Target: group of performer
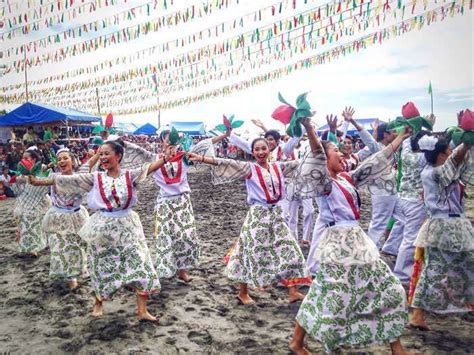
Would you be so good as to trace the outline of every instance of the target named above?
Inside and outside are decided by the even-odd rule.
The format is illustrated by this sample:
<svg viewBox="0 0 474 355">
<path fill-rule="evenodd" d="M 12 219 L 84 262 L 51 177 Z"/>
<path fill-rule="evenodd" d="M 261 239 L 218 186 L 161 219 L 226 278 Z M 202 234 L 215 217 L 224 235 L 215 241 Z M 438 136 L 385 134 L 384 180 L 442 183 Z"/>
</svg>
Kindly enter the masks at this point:
<svg viewBox="0 0 474 355">
<path fill-rule="evenodd" d="M 395 131 L 383 123 L 377 126 L 373 136 L 353 119 L 353 108 L 346 108 L 342 114 L 346 122 L 354 125 L 366 147 L 357 153 L 352 153 L 351 140 L 337 135 L 337 117 L 327 117 L 330 128 L 327 141 L 319 139 L 309 116 L 300 120 L 309 142 L 308 152 L 299 160 L 292 154 L 302 138 L 294 136 L 284 143 L 276 130 L 266 131 L 264 137 L 246 142 L 229 129 L 219 137 L 202 141 L 188 151 L 179 148 L 179 137 L 174 129 L 162 131 L 163 152 L 157 155 L 132 144 L 106 138 L 96 155 L 76 173 L 72 154 L 66 148 L 58 151 L 58 171 L 45 178 L 20 176 L 16 181 L 17 203 L 14 213 L 19 219 L 18 238 L 20 252 L 35 255 L 49 245 L 51 254 L 50 277 L 66 279 L 71 289 L 77 288 L 79 276 L 89 273 L 95 293 L 94 316 L 103 315 L 103 303 L 119 289 L 126 286 L 136 290 L 138 320 L 157 321 L 147 308 L 147 296 L 160 290 L 160 279 L 177 276 L 186 283 L 192 280 L 189 271 L 199 263 L 200 250 L 187 177 L 189 164 L 207 164 L 215 184 L 245 180 L 249 209 L 239 235 L 228 255 L 225 270 L 226 277 L 239 284 L 238 300 L 245 305 L 254 303 L 248 288 L 260 290 L 279 284 L 287 288 L 289 302 L 302 301 L 289 349 L 298 354 L 306 354 L 304 339 L 307 333 L 322 343 L 326 352 L 330 352 L 343 345 L 367 345 L 375 343 L 389 343 L 394 354 L 404 354 L 400 340 L 408 321 L 405 284 L 413 289 L 411 305 L 414 309 L 409 326 L 424 330 L 429 329 L 424 319 L 424 310 L 443 313 L 471 311 L 474 305 L 474 235 L 472 226 L 463 209 L 464 185 L 474 183 L 474 158 L 470 144 L 462 143 L 453 149 L 448 136 L 406 126 Z M 137 186 L 151 174 L 160 189 L 155 206 L 154 256 L 150 253 L 138 214 L 132 210 L 137 203 Z M 252 162 L 215 158 L 212 145 L 225 137 L 255 158 Z M 367 235 L 360 226 L 361 186 L 369 189 L 372 201 L 372 217 Z M 393 273 L 381 258 L 379 248 L 387 254 L 398 255 Z M 304 211 L 304 233 L 300 239 L 297 233 L 298 210 L 301 204 Z M 423 250 L 424 259 L 418 281 L 413 283 L 413 267 L 419 260 Z M 390 217 L 396 221 L 385 243 L 381 243 Z M 33 164 L 40 159 L 33 149 L 23 156 Z M 299 245 L 312 243 L 306 261 Z M 299 292 L 298 285 L 311 284 L 307 296 Z M 313 199 L 318 207 L 319 213 L 313 227 Z M 84 201 L 95 212 L 91 217 L 83 206 Z M 419 257 L 415 261 L 415 247 Z"/>
</svg>

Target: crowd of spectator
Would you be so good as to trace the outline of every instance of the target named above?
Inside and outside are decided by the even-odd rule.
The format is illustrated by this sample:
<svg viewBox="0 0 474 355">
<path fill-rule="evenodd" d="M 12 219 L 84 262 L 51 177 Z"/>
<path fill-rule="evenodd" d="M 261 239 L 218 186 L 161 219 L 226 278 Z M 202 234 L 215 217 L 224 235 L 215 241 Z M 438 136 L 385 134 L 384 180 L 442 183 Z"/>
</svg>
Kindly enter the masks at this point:
<svg viewBox="0 0 474 355">
<path fill-rule="evenodd" d="M 77 160 L 78 165 L 83 164 L 94 155 L 99 145 L 93 140 L 100 137 L 92 135 L 90 130 L 85 132 L 71 131 L 68 138 L 66 138 L 65 127 L 49 127 L 39 130 L 34 130 L 32 126 L 25 129 L 17 129 L 12 132 L 12 138 L 4 143 L 0 143 L 0 166 L 2 173 L 0 180 L 0 198 L 10 197 L 14 196 L 10 185 L 10 181 L 26 149 L 30 147 L 34 146 L 41 158 L 44 165 L 54 168 L 55 154 L 61 147 L 68 147 L 73 153 Z M 250 160 L 251 156 L 232 144 L 226 138 L 215 145 L 215 150 L 218 157 L 242 160 Z M 160 153 L 162 144 L 158 136 L 132 135 L 122 135 L 121 139 L 138 145 L 148 150 L 156 153 Z M 358 138 L 347 137 L 351 141 L 351 145 L 356 152 L 364 146 Z M 306 150 L 307 142 L 303 139 L 298 148 L 298 156 L 301 157 Z M 197 144 L 201 140 L 208 137 L 193 137 L 193 144 Z M 284 135 L 281 139 L 285 140 L 290 137 Z"/>
</svg>

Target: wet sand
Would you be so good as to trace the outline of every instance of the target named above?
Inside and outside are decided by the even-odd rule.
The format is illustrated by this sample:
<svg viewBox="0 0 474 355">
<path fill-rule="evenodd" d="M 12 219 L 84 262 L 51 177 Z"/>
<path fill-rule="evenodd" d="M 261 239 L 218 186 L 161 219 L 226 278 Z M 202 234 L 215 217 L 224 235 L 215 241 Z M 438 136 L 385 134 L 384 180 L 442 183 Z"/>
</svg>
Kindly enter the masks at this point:
<svg viewBox="0 0 474 355">
<path fill-rule="evenodd" d="M 160 324 L 138 323 L 135 319 L 136 304 L 133 292 L 123 290 L 114 296 L 113 300 L 105 303 L 105 315 L 97 320 L 90 316 L 93 303 L 92 290 L 88 280 L 82 280 L 80 288 L 71 294 L 65 284 L 49 281 L 49 256 L 47 250 L 37 259 L 20 259 L 16 256 L 15 223 L 11 213 L 14 200 L 0 201 L 0 298 L 2 302 L 0 310 L 0 351 L 15 353 L 153 353 L 167 354 L 192 353 L 288 354 L 287 345 L 293 333 L 294 318 L 301 303 L 288 304 L 286 289 L 275 288 L 263 293 L 251 293 L 258 304 L 248 307 L 240 305 L 235 296 L 238 288 L 224 277 L 222 258 L 237 236 L 247 211 L 244 184 L 212 186 L 208 175 L 202 171 L 189 174 L 193 203 L 202 250 L 201 265 L 190 272 L 194 279 L 189 286 L 175 279 L 162 280 L 162 291 L 152 296 L 149 305 L 150 311 L 160 317 Z M 428 354 L 467 353 L 474 352 L 474 315 L 429 316 L 427 320 L 433 331 L 427 332 L 407 330 L 401 341 L 409 351 Z M 135 209 L 140 215 L 153 254 L 153 207 L 157 190 L 150 178 L 141 188 L 139 205 Z M 358 353 L 389 354 L 389 345 L 355 349 L 342 349 L 341 353 Z M 316 340 L 307 337 L 307 346 L 313 353 L 322 353 L 322 347 Z M 365 200 L 362 216 L 363 228 L 367 228 L 370 204 Z M 472 196 L 467 209 L 472 217 Z M 306 294 L 307 288 L 301 288 Z"/>
</svg>

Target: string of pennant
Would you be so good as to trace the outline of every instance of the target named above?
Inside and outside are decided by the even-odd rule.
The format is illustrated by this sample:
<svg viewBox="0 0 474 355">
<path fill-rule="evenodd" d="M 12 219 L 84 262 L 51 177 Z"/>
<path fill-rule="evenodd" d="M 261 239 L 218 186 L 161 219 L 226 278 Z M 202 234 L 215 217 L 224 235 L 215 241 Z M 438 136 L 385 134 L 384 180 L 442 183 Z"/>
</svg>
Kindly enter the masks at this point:
<svg viewBox="0 0 474 355">
<path fill-rule="evenodd" d="M 26 13 L 9 18 L 5 20 L 8 30 L 2 32 L 0 37 L 4 40 L 11 40 L 31 33 L 75 20 L 79 16 L 86 14 L 93 14 L 97 9 L 103 7 L 100 5 L 111 6 L 115 5 L 120 2 L 117 0 L 108 0 L 105 2 L 102 1 L 80 0 L 80 4 L 74 7 L 74 0 L 64 0 L 64 4 L 61 6 L 62 2 L 58 1 L 56 6 L 54 2 L 46 7 L 41 6 L 39 9 L 34 9 L 32 15 Z M 128 0 L 121 0 L 125 4 Z"/>
<path fill-rule="evenodd" d="M 234 55 L 238 50 L 232 52 L 219 63 L 217 56 L 212 59 L 212 65 L 207 60 L 205 68 L 189 67 L 190 71 L 184 76 L 184 72 L 171 66 L 166 71 L 163 67 L 159 68 L 161 72 L 156 76 L 156 80 L 160 80 L 159 85 L 161 93 L 168 93 L 186 88 L 182 83 L 186 83 L 186 87 L 194 86 L 197 78 L 205 76 L 213 77 L 218 72 L 224 71 L 226 67 L 238 66 L 247 61 L 252 63 L 252 67 L 261 66 L 263 62 L 267 62 L 271 59 L 283 60 L 294 53 L 308 51 L 326 43 L 336 42 L 344 36 L 350 36 L 372 27 L 378 26 L 380 22 L 385 23 L 387 16 L 381 18 L 368 8 L 366 12 L 374 15 L 371 19 L 361 18 L 356 27 L 354 23 L 348 26 L 341 26 L 342 20 L 338 24 L 332 23 L 331 27 L 334 31 L 330 32 L 311 27 L 311 30 L 307 30 L 302 26 L 299 34 L 291 38 L 283 33 L 278 37 L 274 35 L 271 40 L 267 40 L 264 47 L 260 44 L 252 45 L 242 50 L 243 56 Z M 69 95 L 81 95 L 80 91 L 112 84 L 115 84 L 110 92 L 116 93 L 130 86 L 131 81 L 148 76 L 157 70 L 157 66 L 151 65 L 140 69 L 125 73 L 114 74 L 108 77 L 96 78 L 85 81 L 47 89 L 39 92 L 41 96 L 47 98 L 54 97 L 59 99 L 69 92 Z M 284 52 L 285 56 L 281 56 L 286 47 L 292 48 L 296 50 Z M 279 53 L 277 58 L 269 56 L 273 52 Z M 392 17 L 396 19 L 397 15 L 394 8 Z M 151 82 L 147 80 L 148 87 L 154 87 Z M 297 47 L 295 40 L 301 40 Z M 236 73 L 233 69 L 229 74 Z M 320 37 L 320 32 L 325 33 Z M 175 85 L 174 89 L 169 87 Z M 95 91 L 90 93 L 95 95 Z M 326 25 L 326 29 L 330 26 Z"/>
<path fill-rule="evenodd" d="M 199 5 L 193 5 L 182 10 L 160 16 L 135 25 L 124 27 L 109 33 L 90 38 L 90 33 L 97 34 L 109 27 L 119 26 L 124 21 L 130 21 L 136 17 L 151 16 L 151 11 L 156 10 L 157 0 L 154 0 L 155 6 L 153 7 L 148 3 L 123 11 L 112 16 L 68 29 L 39 39 L 33 40 L 24 45 L 17 45 L 7 48 L 2 52 L 7 59 L 23 55 L 26 50 L 27 57 L 26 64 L 29 68 L 48 63 L 57 63 L 66 59 L 87 53 L 91 53 L 121 43 L 130 42 L 159 31 L 163 28 L 169 28 L 189 22 L 199 18 L 203 18 L 213 13 L 239 4 L 239 0 L 217 0 Z M 5 61 L 5 72 L 8 73 L 14 70 L 19 72 L 24 70 L 25 62 L 21 57 L 13 60 Z M 66 45 L 47 53 L 37 54 L 41 49 L 45 49 L 71 39 L 82 39 L 78 43 Z M 167 0 L 161 0 L 165 5 Z"/>
<path fill-rule="evenodd" d="M 366 4 L 361 0 L 359 4 L 352 3 L 342 11 L 341 2 L 322 5 L 307 11 L 301 12 L 284 19 L 225 40 L 218 44 L 203 46 L 197 50 L 186 52 L 167 61 L 162 61 L 156 65 L 148 65 L 128 70 L 119 74 L 109 74 L 108 82 L 113 81 L 118 77 L 123 79 L 141 73 L 148 74 L 150 70 L 154 72 L 163 71 L 171 67 L 191 65 L 197 60 L 208 57 L 218 55 L 236 48 L 241 48 L 246 43 L 263 41 L 281 32 L 311 24 L 315 26 L 318 22 L 328 20 L 331 25 L 341 21 L 343 14 L 350 11 L 352 15 L 366 16 L 371 10 L 371 2 Z M 189 43 L 203 42 L 209 38 L 221 36 L 218 29 L 225 29 L 226 25 L 243 27 L 246 21 L 264 21 L 268 18 L 264 14 L 272 16 L 277 12 L 282 12 L 282 6 L 276 7 L 272 5 L 233 20 L 221 23 L 213 27 L 195 33 L 187 37 L 162 43 L 145 50 L 138 51 L 129 55 L 119 57 L 111 60 L 107 60 L 95 65 L 70 71 L 29 82 L 31 87 L 48 83 L 58 80 L 63 81 L 69 78 L 75 78 L 96 73 L 105 69 L 110 70 L 117 65 L 131 64 L 136 61 L 148 58 L 155 58 L 157 54 L 161 54 L 180 48 L 185 45 L 185 39 Z M 6 91 L 22 88 L 22 84 L 7 86 Z M 383 5 L 378 4 L 372 7 L 374 11 L 379 12 Z M 386 1 L 386 5 L 395 0 Z M 278 3 L 283 6 L 283 1 Z M 292 7 L 297 7 L 294 2 Z"/>
<path fill-rule="evenodd" d="M 93 4 L 93 0 L 54 0 L 50 1 L 40 0 L 22 0 L 17 2 L 6 1 L 0 9 L 0 16 L 2 16 L 8 30 L 14 29 L 17 27 L 22 27 L 38 20 L 42 19 L 46 15 L 61 11 L 68 12 L 76 3 L 80 2 L 80 6 L 87 4 Z"/>
<path fill-rule="evenodd" d="M 155 73 L 155 80 L 162 94 L 184 89 L 183 85 L 177 86 L 175 84 L 195 82 L 199 77 L 214 76 L 217 72 L 221 72 L 230 67 L 240 67 L 240 71 L 244 62 L 254 68 L 275 59 L 284 60 L 295 53 L 306 52 L 326 43 L 330 44 L 346 36 L 351 36 L 372 27 L 377 27 L 380 23 L 375 12 L 370 7 L 366 7 L 360 18 L 351 17 L 353 13 L 347 13 L 345 17 L 339 17 L 340 21 L 336 23 L 329 20 L 305 23 L 303 20 L 299 26 L 280 32 L 274 31 L 262 36 L 261 41 L 250 41 L 246 47 L 236 48 L 226 48 L 226 51 L 209 58 L 203 58 L 199 61 L 188 63 L 184 67 L 176 62 L 165 65 L 161 62 L 155 65 L 150 65 L 120 73 L 48 89 L 48 92 L 43 91 L 41 96 L 59 98 L 64 97 L 64 93 L 72 92 L 68 95 L 80 95 L 81 90 L 93 89 L 100 86 L 121 83 L 126 85 L 115 85 L 110 94 L 117 95 L 124 88 L 129 89 L 130 83 L 138 78 L 149 77 L 151 73 Z M 199 56 L 192 56 L 188 53 L 185 58 L 199 58 Z M 148 81 L 148 87 L 153 89 L 154 85 Z M 386 15 L 381 20 L 385 22 Z M 273 30 L 274 25 L 268 27 Z M 232 73 L 236 72 L 232 68 Z M 371 18 L 367 17 L 372 14 Z"/>
<path fill-rule="evenodd" d="M 298 61 L 290 65 L 285 65 L 279 68 L 237 83 L 206 91 L 200 94 L 187 96 L 162 102 L 158 108 L 163 109 L 168 109 L 219 96 L 232 94 L 237 91 L 242 90 L 288 75 L 297 70 L 307 69 L 319 64 L 323 64 L 337 59 L 341 56 L 357 52 L 377 43 L 381 44 L 392 37 L 402 35 L 415 29 L 420 29 L 425 25 L 429 25 L 433 22 L 443 21 L 448 15 L 452 16 L 464 14 L 463 1 L 458 0 L 426 12 L 418 16 L 414 16 L 395 25 L 389 26 L 346 44 L 339 45 L 323 52 Z M 157 110 L 158 106 L 154 104 L 146 105 L 142 104 L 137 107 L 127 108 L 125 106 L 153 99 L 155 94 L 149 85 L 147 91 L 137 86 L 129 90 L 129 96 L 113 98 L 104 100 L 102 108 L 112 110 L 118 114 L 129 114 L 140 113 Z M 85 98 L 75 97 L 71 99 L 62 99 L 59 103 L 63 106 L 73 106 L 92 111 L 96 110 L 95 103 L 91 97 Z M 234 77 L 238 72 L 231 72 L 229 77 Z M 284 56 L 282 60 L 287 62 L 289 58 Z M 148 84 L 153 81 L 146 78 Z M 206 80 L 211 80 L 211 77 L 205 77 Z M 215 76 L 223 80 L 222 76 Z M 57 104 L 56 100 L 52 101 Z"/>
<path fill-rule="evenodd" d="M 205 7 L 200 7 L 198 11 L 194 11 L 192 6 L 184 11 L 147 21 L 140 24 L 118 30 L 112 33 L 83 41 L 42 54 L 37 54 L 27 58 L 26 64 L 29 68 L 48 63 L 57 63 L 72 57 L 106 48 L 119 43 L 129 42 L 158 31 L 165 25 L 169 27 L 178 25 L 191 20 L 196 16 L 203 17 L 211 12 L 214 7 L 205 5 Z M 137 52 L 127 58 L 141 59 L 155 55 L 171 52 L 210 38 L 217 38 L 237 28 L 241 28 L 250 23 L 254 24 L 265 21 L 283 12 L 283 8 L 296 8 L 319 0 L 306 0 L 297 4 L 296 0 L 282 0 L 272 5 L 264 7 L 235 19 L 228 21 L 222 22 L 214 26 L 197 31 L 187 36 L 165 42 Z M 318 12 L 312 15 L 329 17 L 334 16 L 342 12 L 343 8 L 348 9 L 362 8 L 364 0 L 341 0 L 336 1 L 332 0 L 318 8 Z M 41 40 L 33 42 L 26 46 L 27 51 L 36 53 L 39 46 L 44 47 L 61 41 L 61 35 L 57 34 Z M 15 69 L 18 73 L 23 70 L 26 62 L 20 58 L 6 63 L 6 74 Z M 23 54 L 23 46 L 6 49 L 6 56 Z M 83 28 L 67 30 L 63 35 L 70 33 L 73 38 L 78 38 L 82 36 Z M 232 0 L 214 0 L 222 7 L 232 5 Z M 377 10 L 383 7 L 382 0 L 378 0 Z M 365 1 L 369 6 L 374 0 Z M 386 4 L 390 1 L 385 0 Z"/>
</svg>

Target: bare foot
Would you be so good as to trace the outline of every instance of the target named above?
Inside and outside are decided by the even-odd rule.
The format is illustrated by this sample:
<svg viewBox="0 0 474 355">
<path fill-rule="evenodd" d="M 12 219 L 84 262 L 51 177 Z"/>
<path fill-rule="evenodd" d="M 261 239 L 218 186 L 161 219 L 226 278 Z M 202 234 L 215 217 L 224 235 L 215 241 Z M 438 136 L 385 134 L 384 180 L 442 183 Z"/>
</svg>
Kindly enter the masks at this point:
<svg viewBox="0 0 474 355">
<path fill-rule="evenodd" d="M 302 300 L 305 298 L 305 295 L 297 291 L 295 291 L 288 295 L 289 304 L 290 303 L 291 303 Z"/>
<path fill-rule="evenodd" d="M 96 302 L 95 302 L 92 314 L 93 317 L 101 317 L 103 314 L 103 303 L 100 301 L 96 299 Z"/>
<path fill-rule="evenodd" d="M 152 315 L 147 311 L 143 312 L 145 313 L 138 314 L 137 312 L 137 317 L 138 321 L 143 322 L 158 322 L 158 318 Z"/>
<path fill-rule="evenodd" d="M 185 270 L 180 270 L 178 276 L 178 278 L 185 282 L 186 283 L 188 283 L 193 280 L 192 279 L 189 275 Z"/>
<path fill-rule="evenodd" d="M 243 305 L 250 305 L 255 304 L 255 301 L 247 294 L 239 294 L 237 297 Z"/>
<path fill-rule="evenodd" d="M 37 258 L 38 256 L 38 252 L 34 251 L 36 252 L 33 252 L 29 255 L 33 258 Z"/>
<path fill-rule="evenodd" d="M 289 343 L 289 348 L 294 354 L 299 355 L 309 355 L 311 354 L 305 347 L 300 345 L 293 341 Z"/>
<path fill-rule="evenodd" d="M 76 279 L 72 279 L 74 280 L 69 280 L 68 282 L 68 286 L 71 291 L 76 289 L 78 287 L 78 283 Z"/>
<path fill-rule="evenodd" d="M 400 339 L 397 339 L 397 340 L 391 343 L 390 344 L 392 355 L 411 355 L 412 353 L 407 352 L 403 347 L 400 341 Z"/>
<path fill-rule="evenodd" d="M 423 331 L 427 331 L 430 330 L 425 321 L 424 312 L 424 310 L 419 308 L 415 308 L 412 313 L 410 321 L 408 325 L 408 328 L 415 329 Z"/>
</svg>

